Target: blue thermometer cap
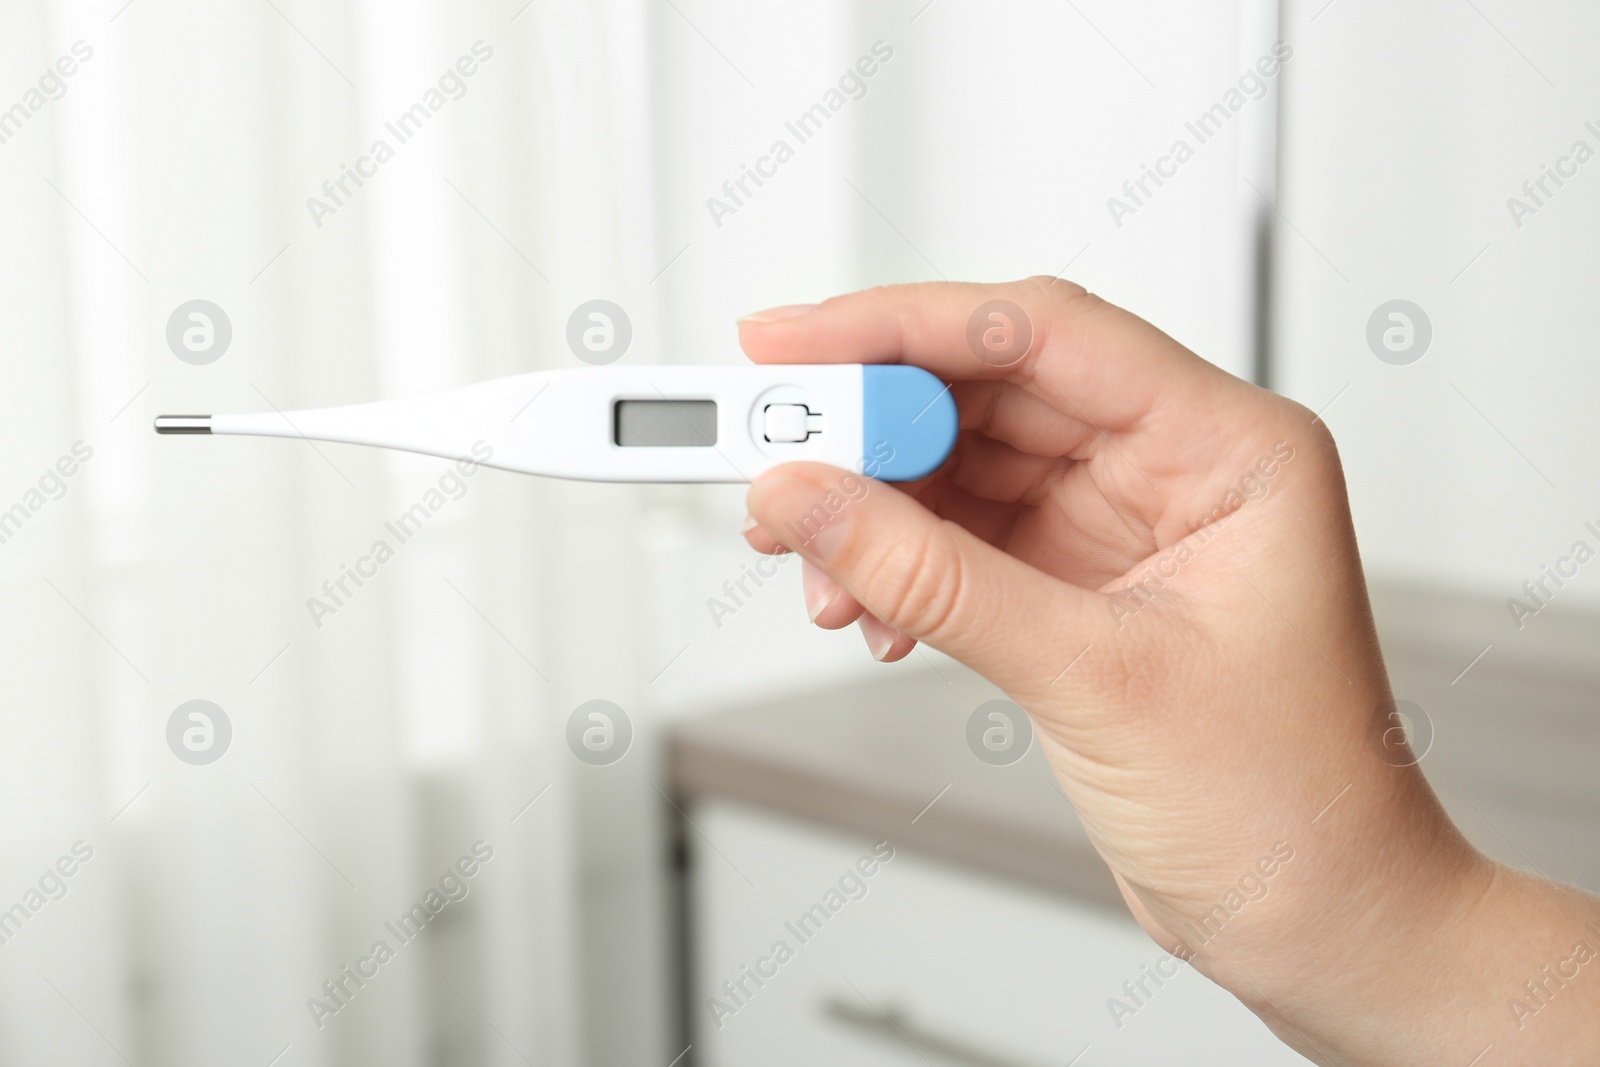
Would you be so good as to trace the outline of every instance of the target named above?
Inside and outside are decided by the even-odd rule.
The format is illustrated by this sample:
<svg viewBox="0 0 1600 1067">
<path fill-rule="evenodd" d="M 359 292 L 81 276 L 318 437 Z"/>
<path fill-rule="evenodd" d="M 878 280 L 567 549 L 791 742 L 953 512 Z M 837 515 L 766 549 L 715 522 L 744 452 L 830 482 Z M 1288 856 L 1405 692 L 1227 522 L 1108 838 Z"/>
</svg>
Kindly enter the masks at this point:
<svg viewBox="0 0 1600 1067">
<path fill-rule="evenodd" d="M 914 366 L 869 364 L 863 367 L 863 420 L 864 474 L 886 481 L 910 481 L 930 475 L 946 460 L 955 444 L 958 428 L 957 409 L 949 387 L 931 373 Z"/>
</svg>

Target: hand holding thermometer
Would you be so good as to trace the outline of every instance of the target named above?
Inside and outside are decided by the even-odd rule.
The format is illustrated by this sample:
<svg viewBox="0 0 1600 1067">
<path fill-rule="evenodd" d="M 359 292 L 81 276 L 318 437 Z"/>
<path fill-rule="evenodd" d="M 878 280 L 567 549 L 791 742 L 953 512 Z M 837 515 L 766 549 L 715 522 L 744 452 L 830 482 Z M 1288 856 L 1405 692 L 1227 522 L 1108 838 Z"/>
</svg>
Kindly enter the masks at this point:
<svg viewBox="0 0 1600 1067">
<path fill-rule="evenodd" d="M 948 386 L 924 370 L 908 365 L 810 365 L 585 367 L 530 373 L 487 381 L 428 396 L 304 411 L 156 417 L 155 430 L 163 434 L 225 434 L 289 437 L 394 448 L 452 459 L 471 458 L 488 466 L 525 473 L 580 480 L 622 482 L 747 482 L 777 464 L 801 460 L 822 462 L 888 481 L 911 481 L 931 473 L 948 457 L 957 435 L 957 410 Z M 482 443 L 493 449 L 489 459 L 480 459 Z"/>
</svg>

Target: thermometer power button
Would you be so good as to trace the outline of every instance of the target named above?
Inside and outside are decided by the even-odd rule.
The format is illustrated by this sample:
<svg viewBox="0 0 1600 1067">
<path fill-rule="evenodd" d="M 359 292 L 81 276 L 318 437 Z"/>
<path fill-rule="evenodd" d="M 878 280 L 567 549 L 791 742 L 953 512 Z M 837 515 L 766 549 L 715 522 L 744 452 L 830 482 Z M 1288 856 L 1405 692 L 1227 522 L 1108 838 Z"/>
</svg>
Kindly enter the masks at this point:
<svg viewBox="0 0 1600 1067">
<path fill-rule="evenodd" d="M 807 405 L 796 403 L 773 403 L 766 407 L 763 414 L 763 428 L 765 440 L 774 443 L 799 443 L 807 441 L 810 435 L 822 431 L 822 414 L 811 412 Z"/>
</svg>

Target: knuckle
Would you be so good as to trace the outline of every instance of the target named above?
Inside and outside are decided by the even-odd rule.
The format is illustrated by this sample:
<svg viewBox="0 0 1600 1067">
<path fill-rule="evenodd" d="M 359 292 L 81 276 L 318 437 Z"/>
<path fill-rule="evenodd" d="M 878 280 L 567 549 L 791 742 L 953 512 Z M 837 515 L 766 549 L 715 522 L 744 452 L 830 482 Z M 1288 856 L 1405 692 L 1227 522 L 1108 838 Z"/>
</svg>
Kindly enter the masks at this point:
<svg viewBox="0 0 1600 1067">
<path fill-rule="evenodd" d="M 1033 295 L 1050 302 L 1079 300 L 1090 295 L 1086 288 L 1063 277 L 1045 274 L 1029 276 L 1022 284 L 1032 290 Z"/>
<path fill-rule="evenodd" d="M 960 616 L 965 566 L 959 549 L 946 530 L 936 526 L 912 538 L 899 539 L 889 544 L 869 565 L 868 586 L 878 592 L 880 602 L 876 606 L 891 624 L 909 635 L 935 639 L 957 624 Z"/>
<path fill-rule="evenodd" d="M 1273 432 L 1268 435 L 1272 441 L 1285 440 L 1294 447 L 1305 452 L 1312 465 L 1339 468 L 1341 462 L 1336 441 L 1328 423 L 1319 415 L 1301 403 L 1283 398 L 1273 397 L 1274 401 L 1281 406 L 1279 417 L 1273 422 Z"/>
<path fill-rule="evenodd" d="M 1050 275 L 1035 275 L 1021 283 L 1030 291 L 1029 295 L 1038 301 L 1039 306 L 1048 311 L 1058 313 L 1065 311 L 1081 311 L 1099 302 L 1099 298 L 1080 284 Z"/>
</svg>

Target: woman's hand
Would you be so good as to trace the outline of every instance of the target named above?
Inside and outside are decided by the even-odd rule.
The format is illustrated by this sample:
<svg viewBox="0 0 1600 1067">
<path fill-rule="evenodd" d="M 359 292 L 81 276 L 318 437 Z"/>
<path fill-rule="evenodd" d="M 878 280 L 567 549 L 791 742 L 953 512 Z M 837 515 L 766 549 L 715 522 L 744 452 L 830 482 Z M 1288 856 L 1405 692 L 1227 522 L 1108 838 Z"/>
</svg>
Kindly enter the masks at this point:
<svg viewBox="0 0 1600 1067">
<path fill-rule="evenodd" d="M 1506 1002 L 1582 939 L 1585 916 L 1597 921 L 1588 943 L 1600 953 L 1600 903 L 1497 868 L 1462 840 L 1416 767 L 1396 748 L 1388 683 L 1377 643 L 1337 453 L 1326 427 L 1304 407 L 1228 376 L 1143 321 L 1068 283 L 1044 277 L 1007 285 L 928 284 L 877 289 L 742 319 L 740 341 L 756 363 L 907 362 L 951 382 L 962 429 L 952 457 L 935 475 L 899 489 L 816 464 L 786 464 L 758 479 L 748 494 L 754 548 L 802 554 L 808 610 L 824 628 L 859 623 L 876 658 L 901 659 L 921 640 L 979 670 L 1031 714 L 1046 755 L 1145 931 L 1243 999 L 1287 1042 L 1320 1063 L 1465 1065 L 1487 1045 L 1489 1064 L 1581 1062 L 1560 1057 L 1588 1011 L 1589 1040 L 1600 1045 L 1600 960 L 1531 1018 L 1517 1020 Z M 993 327 L 1031 330 L 1031 343 L 1010 362 L 968 341 L 975 312 L 991 301 L 1007 301 L 1027 318 Z"/>
</svg>

